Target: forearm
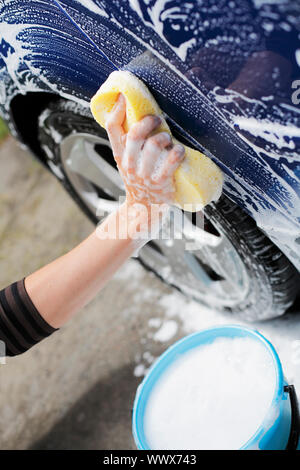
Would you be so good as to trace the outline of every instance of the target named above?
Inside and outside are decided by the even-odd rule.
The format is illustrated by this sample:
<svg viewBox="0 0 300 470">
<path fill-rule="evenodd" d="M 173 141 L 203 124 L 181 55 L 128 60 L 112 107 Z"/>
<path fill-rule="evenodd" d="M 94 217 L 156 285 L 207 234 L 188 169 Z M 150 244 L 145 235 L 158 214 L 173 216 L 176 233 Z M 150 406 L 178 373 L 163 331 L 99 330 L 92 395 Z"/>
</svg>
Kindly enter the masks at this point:
<svg viewBox="0 0 300 470">
<path fill-rule="evenodd" d="M 126 103 L 124 98 L 120 95 L 107 124 L 108 131 L 114 155 L 126 189 L 126 201 L 115 213 L 110 215 L 88 238 L 70 252 L 30 275 L 15 286 L 10 286 L 0 294 L 0 339 L 7 343 L 9 355 L 19 354 L 25 351 L 60 327 L 90 301 L 121 266 L 125 261 L 150 239 L 155 237 L 160 227 L 160 221 L 175 199 L 174 172 L 184 158 L 184 149 L 180 144 L 172 145 L 172 140 L 168 133 L 163 132 L 150 136 L 161 123 L 161 119 L 154 116 L 146 116 L 139 122 L 133 125 L 126 135 L 122 126 L 126 113 Z"/>
<path fill-rule="evenodd" d="M 91 300 L 129 257 L 146 242 L 145 237 L 137 240 L 133 237 L 136 226 L 135 215 L 127 220 L 127 207 L 125 203 L 119 210 L 109 216 L 92 234 L 73 250 L 25 278 L 26 289 L 35 306 L 45 320 L 55 328 L 62 326 L 66 321 Z"/>
</svg>

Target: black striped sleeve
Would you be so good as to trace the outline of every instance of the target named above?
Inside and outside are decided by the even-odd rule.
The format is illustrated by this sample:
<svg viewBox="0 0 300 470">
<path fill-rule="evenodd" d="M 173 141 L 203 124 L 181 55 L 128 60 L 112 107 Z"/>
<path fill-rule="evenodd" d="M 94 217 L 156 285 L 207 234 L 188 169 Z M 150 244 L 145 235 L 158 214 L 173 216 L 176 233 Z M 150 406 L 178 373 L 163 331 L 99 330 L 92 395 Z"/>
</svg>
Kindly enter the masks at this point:
<svg viewBox="0 0 300 470">
<path fill-rule="evenodd" d="M 31 300 L 26 290 L 24 279 L 11 285 L 0 291 L 0 357 L 7 356 L 14 356 L 25 352 L 37 343 L 53 333 L 56 329 L 50 326 L 42 317 Z"/>
</svg>

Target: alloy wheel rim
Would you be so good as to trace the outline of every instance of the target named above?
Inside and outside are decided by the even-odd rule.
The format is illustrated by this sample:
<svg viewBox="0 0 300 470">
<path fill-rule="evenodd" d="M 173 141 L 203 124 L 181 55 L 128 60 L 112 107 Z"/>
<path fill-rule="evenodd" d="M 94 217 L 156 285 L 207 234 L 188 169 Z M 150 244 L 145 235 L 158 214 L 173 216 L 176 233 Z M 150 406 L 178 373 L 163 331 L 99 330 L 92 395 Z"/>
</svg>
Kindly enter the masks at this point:
<svg viewBox="0 0 300 470">
<path fill-rule="evenodd" d="M 147 267 L 155 271 L 164 281 L 177 287 L 187 295 L 215 308 L 232 308 L 243 301 L 247 296 L 250 281 L 245 266 L 236 250 L 217 222 L 210 220 L 215 229 L 216 235 L 206 234 L 208 240 L 201 244 L 201 248 L 194 251 L 187 251 L 186 247 L 190 237 L 183 231 L 180 238 L 165 239 L 161 238 L 149 243 L 139 251 L 139 257 Z M 69 135 L 60 142 L 60 149 L 63 168 L 76 193 L 93 214 L 100 220 L 118 207 L 120 197 L 124 198 L 125 194 L 122 180 L 114 163 L 109 140 L 105 138 L 86 133 L 78 133 Z M 203 231 L 199 230 L 200 237 L 203 242 Z M 189 214 L 185 214 L 186 219 L 190 218 Z"/>
</svg>

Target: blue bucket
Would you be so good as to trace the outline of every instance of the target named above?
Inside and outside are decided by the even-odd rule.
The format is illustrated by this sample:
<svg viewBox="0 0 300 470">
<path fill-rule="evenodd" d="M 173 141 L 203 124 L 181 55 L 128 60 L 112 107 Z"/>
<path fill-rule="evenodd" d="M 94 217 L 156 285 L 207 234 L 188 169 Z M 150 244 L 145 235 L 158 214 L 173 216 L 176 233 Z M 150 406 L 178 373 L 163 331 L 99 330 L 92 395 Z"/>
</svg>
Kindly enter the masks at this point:
<svg viewBox="0 0 300 470">
<path fill-rule="evenodd" d="M 297 399 L 294 387 L 287 384 L 283 374 L 282 366 L 276 351 L 270 342 L 254 329 L 233 325 L 212 328 L 195 333 L 185 337 L 177 342 L 166 350 L 153 365 L 139 387 L 136 394 L 133 412 L 133 434 L 138 450 L 151 450 L 144 433 L 144 419 L 147 403 L 154 386 L 167 369 L 183 354 L 196 347 L 211 343 L 217 338 L 226 337 L 234 338 L 239 337 L 250 337 L 262 343 L 271 356 L 276 376 L 276 384 L 271 406 L 272 410 L 272 420 L 269 412 L 258 429 L 249 439 L 242 448 L 246 450 L 252 449 L 273 450 L 296 449 L 298 444 L 299 436 L 299 415 Z"/>
</svg>

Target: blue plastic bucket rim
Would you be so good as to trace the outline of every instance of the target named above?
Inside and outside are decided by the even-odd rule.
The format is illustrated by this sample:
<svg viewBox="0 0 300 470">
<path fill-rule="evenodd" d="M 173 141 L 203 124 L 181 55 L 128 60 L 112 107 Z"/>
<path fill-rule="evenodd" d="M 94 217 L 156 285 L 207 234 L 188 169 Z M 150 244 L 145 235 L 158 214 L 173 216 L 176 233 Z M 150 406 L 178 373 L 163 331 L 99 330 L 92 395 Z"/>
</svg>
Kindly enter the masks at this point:
<svg viewBox="0 0 300 470">
<path fill-rule="evenodd" d="M 193 339 L 200 338 L 209 333 L 215 334 L 211 341 L 212 342 L 218 337 L 227 336 L 230 331 L 234 333 L 244 333 L 231 336 L 250 336 L 255 338 L 263 344 L 269 352 L 272 358 L 276 377 L 276 383 L 273 398 L 269 408 L 266 414 L 265 419 L 270 413 L 271 409 L 279 405 L 284 393 L 284 379 L 282 367 L 279 357 L 273 345 L 260 333 L 255 329 L 234 324 L 230 325 L 215 326 L 193 333 L 182 338 L 167 348 L 152 365 L 141 383 L 138 387 L 135 398 L 134 403 L 132 419 L 132 430 L 134 439 L 138 449 L 143 450 L 151 450 L 139 425 L 139 411 L 145 390 L 152 381 L 152 378 L 157 369 L 161 368 L 161 372 L 157 374 L 159 378 L 163 371 L 175 360 L 173 355 L 178 349 L 178 354 L 186 352 L 196 346 L 184 348 L 181 351 L 183 345 L 188 345 Z M 264 420 L 257 430 L 241 448 L 241 450 L 251 448 L 263 436 L 266 431 L 264 424 Z M 167 361 L 168 357 L 173 358 L 173 360 Z M 146 402 L 149 395 L 146 391 Z M 204 343 L 199 342 L 199 346 Z M 165 366 L 161 367 L 162 363 Z"/>
</svg>

